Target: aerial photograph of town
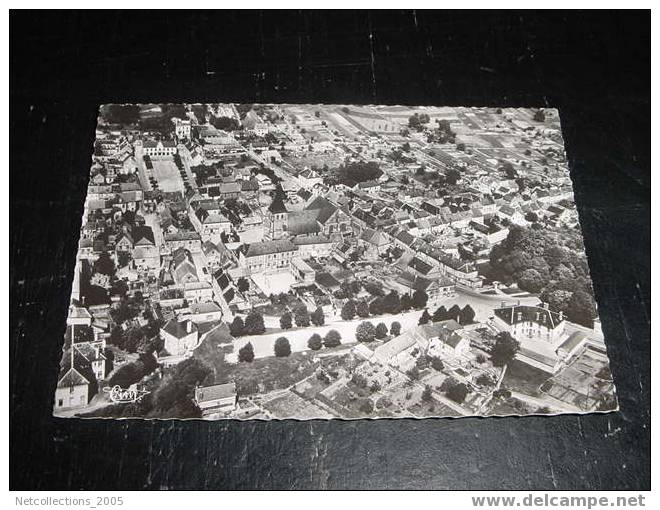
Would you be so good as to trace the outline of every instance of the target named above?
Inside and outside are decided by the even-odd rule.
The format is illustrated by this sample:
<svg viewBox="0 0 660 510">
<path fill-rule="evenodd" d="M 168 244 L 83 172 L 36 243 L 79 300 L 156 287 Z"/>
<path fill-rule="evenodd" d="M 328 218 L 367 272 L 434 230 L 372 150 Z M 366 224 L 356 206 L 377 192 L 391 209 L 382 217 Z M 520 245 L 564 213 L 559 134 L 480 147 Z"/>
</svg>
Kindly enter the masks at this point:
<svg viewBox="0 0 660 510">
<path fill-rule="evenodd" d="M 614 411 L 618 406 L 579 225 L 557 109 L 531 108 L 206 103 L 202 104 L 108 104 L 100 108 L 53 409 L 56 416 L 86 418 L 233 419 L 342 419 L 533 415 Z"/>
</svg>

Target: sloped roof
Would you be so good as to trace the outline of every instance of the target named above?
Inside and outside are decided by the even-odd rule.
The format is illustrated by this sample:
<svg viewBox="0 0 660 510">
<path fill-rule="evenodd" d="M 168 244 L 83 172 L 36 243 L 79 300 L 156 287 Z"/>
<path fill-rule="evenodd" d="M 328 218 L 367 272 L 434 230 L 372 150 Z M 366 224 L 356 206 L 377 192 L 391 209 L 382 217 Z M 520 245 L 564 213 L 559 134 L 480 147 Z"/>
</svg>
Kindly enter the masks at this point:
<svg viewBox="0 0 660 510">
<path fill-rule="evenodd" d="M 286 207 L 283 200 L 281 196 L 276 195 L 271 203 L 268 208 L 268 211 L 275 214 L 286 213 L 287 211 Z"/>
<path fill-rule="evenodd" d="M 88 385 L 91 381 L 88 380 L 74 368 L 69 368 L 66 372 L 62 373 L 58 382 L 57 387 L 60 388 L 65 388 L 75 386 L 84 385 Z"/>
<path fill-rule="evenodd" d="M 146 245 L 150 245 L 155 246 L 155 243 L 153 231 L 150 226 L 135 226 L 132 230 L 132 236 L 135 241 L 134 246 Z"/>
<path fill-rule="evenodd" d="M 513 325 L 522 322 L 535 322 L 543 325 L 551 329 L 553 329 L 564 320 L 559 320 L 559 314 L 551 311 L 541 306 L 519 305 L 514 305 L 493 310 L 495 315 L 501 319 L 509 325 Z"/>
<path fill-rule="evenodd" d="M 175 319 L 172 319 L 164 325 L 162 329 L 169 334 L 179 339 L 183 338 L 191 334 L 199 332 L 197 326 L 191 321 L 187 320 L 179 322 Z M 186 331 L 189 323 L 191 326 L 191 332 Z"/>
<path fill-rule="evenodd" d="M 297 246 L 288 240 L 283 239 L 281 240 L 264 241 L 249 244 L 245 253 L 245 257 L 251 257 L 263 255 L 293 251 L 297 251 Z"/>
</svg>

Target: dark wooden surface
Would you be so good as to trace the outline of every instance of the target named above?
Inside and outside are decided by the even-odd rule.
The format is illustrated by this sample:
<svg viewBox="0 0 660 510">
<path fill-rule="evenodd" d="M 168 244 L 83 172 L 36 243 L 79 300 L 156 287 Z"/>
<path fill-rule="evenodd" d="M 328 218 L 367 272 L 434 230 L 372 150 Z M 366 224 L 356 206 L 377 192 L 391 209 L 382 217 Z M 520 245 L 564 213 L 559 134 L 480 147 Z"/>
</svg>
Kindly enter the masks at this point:
<svg viewBox="0 0 660 510">
<path fill-rule="evenodd" d="M 650 489 L 650 13 L 584 13 L 541 15 L 530 13 L 479 13 L 412 12 L 272 13 L 24 13 L 11 15 L 10 142 L 10 488 L 15 489 L 257 489 L 348 488 L 529 489 Z M 91 155 L 97 104 L 104 102 L 144 102 L 150 101 L 382 103 L 559 107 L 589 262 L 622 411 L 606 415 L 515 418 L 284 422 L 81 421 L 51 418 L 51 409 Z"/>
</svg>

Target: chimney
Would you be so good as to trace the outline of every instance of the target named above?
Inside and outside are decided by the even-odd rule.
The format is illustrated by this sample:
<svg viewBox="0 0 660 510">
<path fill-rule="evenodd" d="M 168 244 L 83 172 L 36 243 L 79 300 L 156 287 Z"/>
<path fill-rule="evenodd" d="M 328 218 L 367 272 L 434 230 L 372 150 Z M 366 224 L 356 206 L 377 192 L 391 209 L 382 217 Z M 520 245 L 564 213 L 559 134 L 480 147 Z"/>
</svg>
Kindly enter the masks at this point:
<svg viewBox="0 0 660 510">
<path fill-rule="evenodd" d="M 563 319 L 563 311 L 559 311 L 559 321 L 561 322 Z"/>
<path fill-rule="evenodd" d="M 520 298 L 517 302 L 517 305 L 520 306 L 521 305 L 521 301 Z"/>
<path fill-rule="evenodd" d="M 542 305 L 543 308 L 547 310 L 549 309 L 549 304 L 547 302 L 543 302 Z"/>
</svg>

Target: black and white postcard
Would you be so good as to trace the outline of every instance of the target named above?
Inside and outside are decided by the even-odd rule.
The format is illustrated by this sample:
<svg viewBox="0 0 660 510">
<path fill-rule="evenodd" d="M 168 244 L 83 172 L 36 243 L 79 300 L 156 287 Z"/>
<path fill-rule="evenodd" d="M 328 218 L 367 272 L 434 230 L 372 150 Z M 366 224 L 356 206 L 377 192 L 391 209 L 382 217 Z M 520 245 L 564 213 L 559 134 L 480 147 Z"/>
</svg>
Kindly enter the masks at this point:
<svg viewBox="0 0 660 510">
<path fill-rule="evenodd" d="M 618 407 L 587 263 L 556 109 L 269 104 L 110 104 L 100 108 L 54 406 L 55 416 L 92 418 L 323 419 L 457 417 L 604 412 Z"/>
</svg>

